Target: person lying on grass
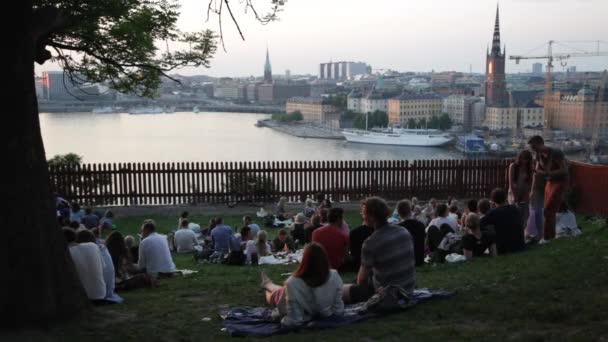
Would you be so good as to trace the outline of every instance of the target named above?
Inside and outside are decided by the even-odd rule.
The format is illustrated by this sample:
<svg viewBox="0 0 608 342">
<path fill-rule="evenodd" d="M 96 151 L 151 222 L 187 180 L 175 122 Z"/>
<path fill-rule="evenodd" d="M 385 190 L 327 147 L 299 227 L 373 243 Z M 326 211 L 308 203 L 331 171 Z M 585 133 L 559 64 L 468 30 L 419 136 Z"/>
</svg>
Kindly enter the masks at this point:
<svg viewBox="0 0 608 342">
<path fill-rule="evenodd" d="M 336 270 L 331 269 L 325 249 L 318 243 L 307 244 L 304 250 L 302 261 L 294 273 L 286 281 L 284 286 L 275 285 L 268 277 L 265 272 L 261 272 L 261 286 L 264 290 L 267 303 L 275 308 L 272 315 L 277 319 L 281 318 L 281 324 L 285 326 L 300 326 L 317 317 L 328 317 L 334 315 L 342 315 L 344 311 L 344 304 L 342 300 L 342 288 L 343 284 L 341 278 Z"/>
</svg>

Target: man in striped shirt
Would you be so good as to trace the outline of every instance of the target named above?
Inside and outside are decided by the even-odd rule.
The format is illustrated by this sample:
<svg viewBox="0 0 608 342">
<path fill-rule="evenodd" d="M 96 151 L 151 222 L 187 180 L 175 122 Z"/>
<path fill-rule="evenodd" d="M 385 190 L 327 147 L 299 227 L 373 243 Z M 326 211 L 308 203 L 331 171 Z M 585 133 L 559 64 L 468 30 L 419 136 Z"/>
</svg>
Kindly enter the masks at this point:
<svg viewBox="0 0 608 342">
<path fill-rule="evenodd" d="M 379 288 L 394 285 L 401 287 L 408 293 L 412 293 L 415 287 L 415 256 L 412 235 L 404 228 L 396 225 L 392 225 L 387 222 L 390 211 L 385 201 L 375 196 L 366 200 L 365 209 L 369 224 L 374 228 L 374 232 L 364 243 L 362 248 L 361 263 L 356 284 L 344 286 L 343 298 L 345 303 L 354 303 L 367 301 Z"/>
</svg>

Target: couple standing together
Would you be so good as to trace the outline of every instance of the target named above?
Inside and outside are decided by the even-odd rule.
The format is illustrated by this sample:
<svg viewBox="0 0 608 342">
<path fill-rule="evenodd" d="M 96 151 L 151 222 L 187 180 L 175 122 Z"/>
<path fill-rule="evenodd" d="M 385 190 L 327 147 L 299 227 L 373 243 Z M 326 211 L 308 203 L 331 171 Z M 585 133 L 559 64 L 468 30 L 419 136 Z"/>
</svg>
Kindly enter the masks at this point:
<svg viewBox="0 0 608 342">
<path fill-rule="evenodd" d="M 511 202 L 519 207 L 524 223 L 528 235 L 533 236 L 536 241 L 543 243 L 556 237 L 556 215 L 562 204 L 568 181 L 568 166 L 563 151 L 545 146 L 542 136 L 534 136 L 528 142 L 531 151 L 535 153 L 534 160 L 531 152 L 527 150 L 521 152 L 516 161 L 509 166 L 509 198 Z M 529 214 L 533 214 L 533 220 L 528 221 Z"/>
</svg>

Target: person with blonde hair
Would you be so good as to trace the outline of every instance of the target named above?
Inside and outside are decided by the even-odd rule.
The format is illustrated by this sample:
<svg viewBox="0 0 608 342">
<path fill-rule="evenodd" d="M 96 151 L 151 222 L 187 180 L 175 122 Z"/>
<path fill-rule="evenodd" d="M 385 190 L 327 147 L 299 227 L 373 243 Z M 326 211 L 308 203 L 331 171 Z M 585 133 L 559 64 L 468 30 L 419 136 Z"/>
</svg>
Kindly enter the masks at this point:
<svg viewBox="0 0 608 342">
<path fill-rule="evenodd" d="M 462 239 L 463 253 L 467 260 L 471 260 L 475 257 L 480 257 L 485 255 L 486 250 L 489 250 L 489 254 L 493 257 L 497 256 L 497 251 L 493 233 L 489 232 L 482 232 L 480 226 L 480 217 L 475 213 L 471 213 L 466 216 L 465 227 L 465 234 Z"/>
<path fill-rule="evenodd" d="M 307 219 L 306 219 L 305 215 L 300 213 L 300 214 L 296 215 L 294 219 L 294 223 L 289 227 L 290 234 L 295 242 L 299 244 L 303 244 L 305 240 L 305 227 L 307 223 Z"/>
<path fill-rule="evenodd" d="M 311 219 L 314 214 L 315 214 L 316 210 L 314 201 L 312 199 L 308 198 L 305 203 L 305 207 L 303 211 L 303 215 L 308 219 Z"/>
<path fill-rule="evenodd" d="M 260 230 L 255 240 L 249 240 L 247 243 L 245 252 L 246 256 L 246 262 L 251 263 L 252 259 L 258 258 L 263 256 L 267 256 L 271 254 L 271 248 L 269 242 L 268 244 L 267 232 L 263 230 Z"/>
</svg>

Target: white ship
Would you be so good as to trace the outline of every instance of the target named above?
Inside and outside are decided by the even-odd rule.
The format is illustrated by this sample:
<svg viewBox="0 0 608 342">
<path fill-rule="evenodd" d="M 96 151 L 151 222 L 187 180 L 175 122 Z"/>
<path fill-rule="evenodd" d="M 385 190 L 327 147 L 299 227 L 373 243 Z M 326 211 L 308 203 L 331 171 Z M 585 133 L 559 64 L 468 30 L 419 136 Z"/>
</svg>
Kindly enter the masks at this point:
<svg viewBox="0 0 608 342">
<path fill-rule="evenodd" d="M 438 130 L 416 129 L 391 129 L 383 131 L 346 130 L 342 132 L 348 142 L 386 145 L 409 146 L 432 147 L 442 146 L 452 142 L 453 137 Z"/>
<path fill-rule="evenodd" d="M 136 107 L 132 108 L 129 110 L 129 114 L 159 114 L 164 113 L 164 109 L 162 107 L 156 106 L 150 106 L 146 107 Z"/>
</svg>

